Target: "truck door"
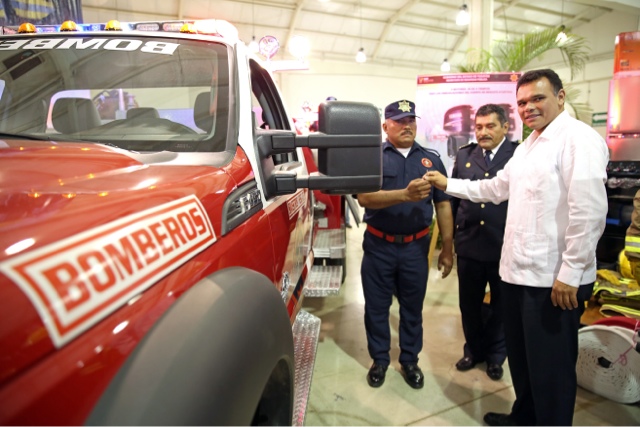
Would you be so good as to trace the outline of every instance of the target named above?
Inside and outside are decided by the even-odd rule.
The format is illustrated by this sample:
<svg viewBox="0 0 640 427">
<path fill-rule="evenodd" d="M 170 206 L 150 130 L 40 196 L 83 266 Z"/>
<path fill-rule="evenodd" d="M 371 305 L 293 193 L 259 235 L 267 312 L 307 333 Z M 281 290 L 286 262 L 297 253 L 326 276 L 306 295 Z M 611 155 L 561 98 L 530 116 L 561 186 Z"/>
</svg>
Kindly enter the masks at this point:
<svg viewBox="0 0 640 427">
<path fill-rule="evenodd" d="M 309 189 L 299 189 L 293 194 L 275 196 L 268 200 L 265 206 L 272 232 L 272 239 L 275 257 L 274 275 L 279 281 L 291 318 L 295 320 L 295 314 L 300 306 L 304 282 L 313 261 L 311 253 L 312 210 Z M 290 122 L 276 87 L 269 73 L 256 62 L 251 59 L 250 64 L 252 92 L 252 106 L 254 117 L 254 135 L 264 129 L 277 130 L 291 130 Z M 296 171 L 302 174 L 307 174 L 305 163 L 299 160 L 299 150 L 290 153 L 273 155 L 274 165 L 290 171 Z"/>
</svg>

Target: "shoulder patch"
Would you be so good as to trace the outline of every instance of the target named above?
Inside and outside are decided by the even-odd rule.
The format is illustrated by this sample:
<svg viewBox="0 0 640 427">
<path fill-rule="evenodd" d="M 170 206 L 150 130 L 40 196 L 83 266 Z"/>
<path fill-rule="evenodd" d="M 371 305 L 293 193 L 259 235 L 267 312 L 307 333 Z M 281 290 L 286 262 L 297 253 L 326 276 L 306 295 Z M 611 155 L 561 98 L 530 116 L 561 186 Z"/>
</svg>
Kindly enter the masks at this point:
<svg viewBox="0 0 640 427">
<path fill-rule="evenodd" d="M 440 153 L 437 150 L 425 147 L 421 147 L 427 151 L 436 155 L 439 157 L 440 157 Z"/>
<path fill-rule="evenodd" d="M 475 146 L 477 146 L 477 143 L 473 142 L 471 142 L 469 143 L 464 145 L 458 148 L 458 150 L 465 149 Z"/>
</svg>

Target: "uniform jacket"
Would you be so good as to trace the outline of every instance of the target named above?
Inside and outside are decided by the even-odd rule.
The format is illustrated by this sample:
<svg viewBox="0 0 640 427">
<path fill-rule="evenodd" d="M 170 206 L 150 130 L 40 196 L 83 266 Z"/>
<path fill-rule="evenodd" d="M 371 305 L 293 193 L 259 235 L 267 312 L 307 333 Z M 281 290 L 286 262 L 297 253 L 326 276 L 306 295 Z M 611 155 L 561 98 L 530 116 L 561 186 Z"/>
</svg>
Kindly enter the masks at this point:
<svg viewBox="0 0 640 427">
<path fill-rule="evenodd" d="M 443 191 L 432 187 L 430 195 L 423 200 L 416 202 L 404 202 L 381 209 L 365 209 L 364 222 L 379 230 L 389 234 L 401 234 L 406 235 L 416 233 L 431 225 L 433 218 L 433 203 L 437 203 L 450 200 L 450 196 Z M 383 145 L 383 179 L 382 190 L 393 190 L 405 188 L 411 180 L 421 178 L 428 170 L 437 170 L 446 176 L 446 169 L 437 152 L 423 147 L 414 141 L 411 150 L 406 158 L 387 140 Z"/>
<path fill-rule="evenodd" d="M 506 220 L 507 205 L 506 201 L 496 205 L 490 202 L 482 203 L 474 203 L 464 199 L 452 198 L 451 202 L 454 221 L 454 240 L 456 253 L 461 256 L 484 262 L 499 262 Z M 501 170 L 512 156 L 519 143 L 505 140 L 494 157 L 489 167 L 485 164 L 483 149 L 476 143 L 472 143 L 459 148 L 451 177 L 472 180 L 490 179 L 496 175 L 497 171 Z"/>
</svg>

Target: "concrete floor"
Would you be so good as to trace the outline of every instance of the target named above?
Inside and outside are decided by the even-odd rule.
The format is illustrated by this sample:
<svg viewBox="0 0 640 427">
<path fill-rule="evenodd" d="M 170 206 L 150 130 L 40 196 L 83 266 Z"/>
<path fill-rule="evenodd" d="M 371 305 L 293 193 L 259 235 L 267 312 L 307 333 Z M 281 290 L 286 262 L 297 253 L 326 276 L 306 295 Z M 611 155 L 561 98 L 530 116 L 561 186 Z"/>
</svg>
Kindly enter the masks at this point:
<svg viewBox="0 0 640 427">
<path fill-rule="evenodd" d="M 305 423 L 309 426 L 364 425 L 483 425 L 482 416 L 487 411 L 508 413 L 514 398 L 514 394 L 507 363 L 503 380 L 491 381 L 485 373 L 486 364 L 480 364 L 468 372 L 460 372 L 455 369 L 455 362 L 461 357 L 464 340 L 461 327 L 457 293 L 457 277 L 455 268 L 447 279 L 443 279 L 437 269 L 437 255 L 432 262 L 423 314 L 424 318 L 424 344 L 419 364 L 425 375 L 425 388 L 418 390 L 411 389 L 403 380 L 398 362 L 398 305 L 395 301 L 391 311 L 392 344 L 391 361 L 384 385 L 376 389 L 369 387 L 365 379 L 371 362 L 367 352 L 363 317 L 364 307 L 360 278 L 361 248 L 364 225 L 347 230 L 347 276 L 339 296 L 323 298 L 305 298 L 303 309 L 323 319 Z M 640 425 L 640 406 L 619 404 L 579 388 L 573 425 Z"/>
</svg>

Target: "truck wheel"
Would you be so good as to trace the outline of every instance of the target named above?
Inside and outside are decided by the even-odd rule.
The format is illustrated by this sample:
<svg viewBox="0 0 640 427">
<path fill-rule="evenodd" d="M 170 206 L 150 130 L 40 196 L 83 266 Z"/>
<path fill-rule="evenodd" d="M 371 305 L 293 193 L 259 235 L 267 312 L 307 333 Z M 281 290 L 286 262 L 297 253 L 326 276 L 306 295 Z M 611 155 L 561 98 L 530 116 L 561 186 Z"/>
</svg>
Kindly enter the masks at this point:
<svg viewBox="0 0 640 427">
<path fill-rule="evenodd" d="M 216 273 L 202 280 L 179 298 L 136 347 L 102 396 L 86 423 L 92 425 L 290 425 L 292 421 L 294 373 L 293 337 L 289 316 L 278 291 L 267 277 L 244 268 L 229 268 Z"/>
</svg>

